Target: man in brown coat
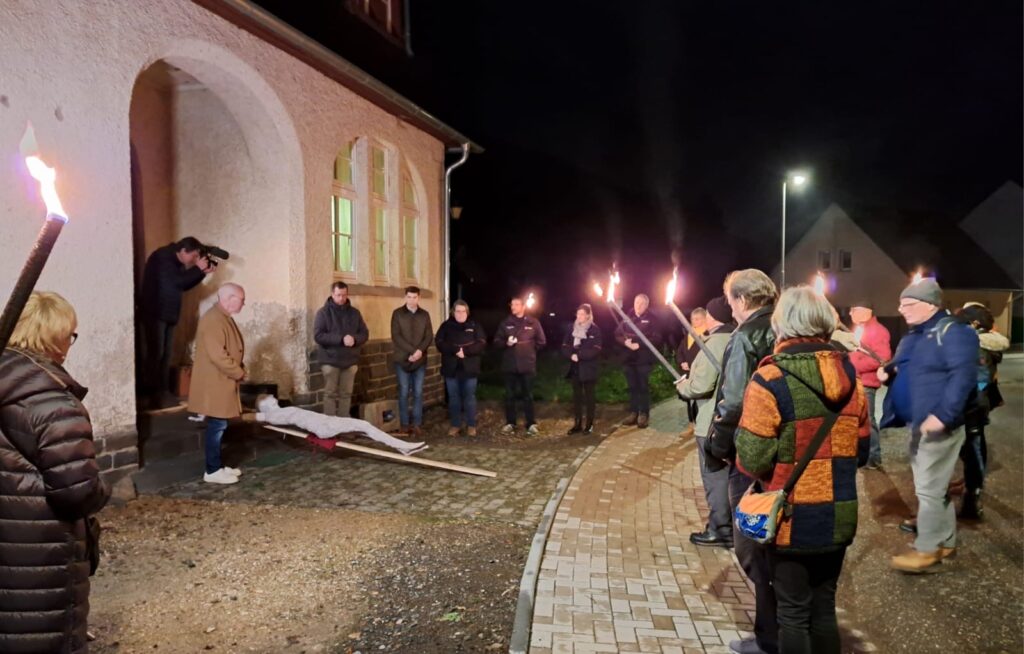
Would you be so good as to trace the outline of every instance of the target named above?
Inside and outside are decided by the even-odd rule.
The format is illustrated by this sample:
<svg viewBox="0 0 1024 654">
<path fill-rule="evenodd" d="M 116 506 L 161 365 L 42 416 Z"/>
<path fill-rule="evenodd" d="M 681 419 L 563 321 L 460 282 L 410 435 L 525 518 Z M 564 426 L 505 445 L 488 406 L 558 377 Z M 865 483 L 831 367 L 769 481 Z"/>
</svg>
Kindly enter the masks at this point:
<svg viewBox="0 0 1024 654">
<path fill-rule="evenodd" d="M 199 322 L 196 334 L 196 351 L 189 397 L 188 410 L 207 417 L 205 439 L 206 467 L 203 481 L 210 483 L 227 484 L 237 483 L 241 470 L 223 466 L 221 460 L 221 440 L 229 420 L 242 415 L 238 384 L 246 378 L 243 338 L 232 316 L 240 312 L 245 304 L 245 290 L 237 284 L 226 283 L 218 291 L 218 302 L 202 316 Z"/>
</svg>

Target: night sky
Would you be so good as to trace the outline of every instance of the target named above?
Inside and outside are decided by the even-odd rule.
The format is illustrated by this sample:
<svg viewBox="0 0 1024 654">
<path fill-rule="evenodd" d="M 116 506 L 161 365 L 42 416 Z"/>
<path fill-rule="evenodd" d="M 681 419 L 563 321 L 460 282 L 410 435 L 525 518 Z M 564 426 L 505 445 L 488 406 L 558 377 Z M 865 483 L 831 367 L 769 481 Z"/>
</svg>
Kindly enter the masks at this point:
<svg viewBox="0 0 1024 654">
<path fill-rule="evenodd" d="M 732 268 L 754 266 L 769 270 L 778 260 L 781 180 L 787 169 L 810 169 L 814 182 L 801 196 L 790 195 L 790 244 L 832 200 L 933 211 L 957 220 L 1006 180 L 1022 181 L 1022 5 L 1018 1 L 865 3 L 703 3 L 678 1 L 534 3 L 412 0 L 412 58 L 374 34 L 345 23 L 344 1 L 296 3 L 266 0 L 257 3 L 349 59 L 487 149 L 453 175 L 453 204 L 464 208 L 453 228 L 454 277 L 472 306 L 498 306 L 523 288 L 537 287 L 561 310 L 583 300 L 591 278 L 604 279 L 611 262 L 618 261 L 630 291 L 649 290 L 671 270 L 674 252 L 689 286 L 686 304 L 702 303 L 719 291 L 723 275 Z"/>
</svg>

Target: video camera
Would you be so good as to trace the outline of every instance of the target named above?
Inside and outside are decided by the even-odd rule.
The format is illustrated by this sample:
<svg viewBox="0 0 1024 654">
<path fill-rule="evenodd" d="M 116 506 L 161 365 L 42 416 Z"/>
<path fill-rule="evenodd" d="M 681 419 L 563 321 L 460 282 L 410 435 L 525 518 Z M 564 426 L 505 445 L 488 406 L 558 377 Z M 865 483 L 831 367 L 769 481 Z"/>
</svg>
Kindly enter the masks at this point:
<svg viewBox="0 0 1024 654">
<path fill-rule="evenodd" d="M 212 266 L 215 267 L 219 265 L 220 260 L 225 260 L 229 258 L 229 252 L 216 246 L 210 245 L 202 245 L 199 250 L 200 257 L 206 257 Z"/>
</svg>

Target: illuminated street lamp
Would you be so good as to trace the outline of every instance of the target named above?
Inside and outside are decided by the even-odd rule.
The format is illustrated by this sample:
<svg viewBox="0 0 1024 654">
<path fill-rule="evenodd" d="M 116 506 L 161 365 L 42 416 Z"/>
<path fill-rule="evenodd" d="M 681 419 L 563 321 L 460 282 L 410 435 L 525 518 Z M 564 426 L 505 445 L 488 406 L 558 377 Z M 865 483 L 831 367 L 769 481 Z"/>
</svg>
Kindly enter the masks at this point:
<svg viewBox="0 0 1024 654">
<path fill-rule="evenodd" d="M 791 172 L 783 179 L 782 186 L 782 211 L 781 244 L 780 290 L 785 287 L 786 273 L 785 269 L 786 247 L 786 205 L 788 184 L 791 183 L 795 187 L 801 187 L 805 185 L 809 179 L 805 173 Z"/>
</svg>

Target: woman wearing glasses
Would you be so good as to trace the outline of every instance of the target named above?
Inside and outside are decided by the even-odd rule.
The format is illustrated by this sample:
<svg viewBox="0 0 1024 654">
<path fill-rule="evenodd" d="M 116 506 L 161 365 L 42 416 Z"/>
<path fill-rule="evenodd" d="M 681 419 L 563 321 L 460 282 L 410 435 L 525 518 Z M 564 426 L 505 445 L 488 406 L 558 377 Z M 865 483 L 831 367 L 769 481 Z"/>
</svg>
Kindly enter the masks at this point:
<svg viewBox="0 0 1024 654">
<path fill-rule="evenodd" d="M 0 356 L 0 569 L 0 651 L 86 652 L 90 555 L 98 554 L 87 535 L 87 517 L 103 508 L 110 494 L 99 474 L 89 415 L 81 402 L 87 390 L 75 381 L 62 366 L 76 337 L 77 319 L 73 307 L 57 293 L 36 292 L 31 295 L 10 339 L 10 346 Z"/>
</svg>

